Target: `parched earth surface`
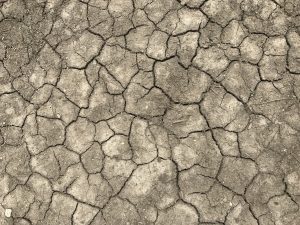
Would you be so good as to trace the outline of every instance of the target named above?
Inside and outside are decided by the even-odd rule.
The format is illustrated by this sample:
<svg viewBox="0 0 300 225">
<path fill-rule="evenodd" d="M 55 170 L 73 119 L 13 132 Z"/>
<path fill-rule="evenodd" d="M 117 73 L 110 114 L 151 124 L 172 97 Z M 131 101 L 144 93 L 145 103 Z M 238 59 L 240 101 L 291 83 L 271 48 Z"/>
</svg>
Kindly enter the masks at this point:
<svg viewBox="0 0 300 225">
<path fill-rule="evenodd" d="M 300 0 L 0 0 L 0 225 L 300 225 Z"/>
</svg>

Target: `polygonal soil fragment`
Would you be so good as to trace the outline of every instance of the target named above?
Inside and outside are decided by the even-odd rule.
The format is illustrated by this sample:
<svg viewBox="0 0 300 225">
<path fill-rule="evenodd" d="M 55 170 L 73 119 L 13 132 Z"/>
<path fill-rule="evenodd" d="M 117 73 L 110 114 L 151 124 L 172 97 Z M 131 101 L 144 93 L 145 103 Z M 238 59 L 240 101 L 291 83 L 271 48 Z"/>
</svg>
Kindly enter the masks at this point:
<svg viewBox="0 0 300 225">
<path fill-rule="evenodd" d="M 241 154 L 244 157 L 255 159 L 260 153 L 264 151 L 265 147 L 264 145 L 268 140 L 265 139 L 264 136 L 268 131 L 269 130 L 270 122 L 265 118 L 261 116 L 257 116 L 252 118 L 251 119 L 248 127 L 240 133 L 239 132 L 238 138 L 240 146 Z"/>
<path fill-rule="evenodd" d="M 286 69 L 286 56 L 263 56 L 259 64 L 260 68 L 261 75 L 262 79 L 267 80 L 280 80 L 285 75 Z"/>
<path fill-rule="evenodd" d="M 191 168 L 193 165 L 197 165 L 201 166 L 203 174 L 209 176 L 214 176 L 217 174 L 221 161 L 222 157 L 219 150 L 210 133 L 211 132 L 199 132 L 191 134 L 186 138 L 181 139 L 180 143 L 173 149 L 173 157 L 178 166 L 180 170 Z"/>
<path fill-rule="evenodd" d="M 128 141 L 128 137 L 127 137 L 123 135 L 115 135 L 112 137 L 104 143 L 103 143 L 102 147 L 103 151 L 107 156 L 119 159 L 123 159 L 127 160 L 132 158 L 132 154 L 131 147 Z"/>
<path fill-rule="evenodd" d="M 72 218 L 74 224 L 81 224 L 83 225 L 92 223 L 96 215 L 99 211 L 98 209 L 87 204 L 80 203 L 79 202 L 73 215 Z"/>
<path fill-rule="evenodd" d="M 180 47 L 177 49 L 178 61 L 186 68 L 191 65 L 192 61 L 193 58 L 196 53 L 196 50 L 198 46 L 199 33 L 197 32 L 189 32 L 185 34 L 179 36 Z"/>
<path fill-rule="evenodd" d="M 198 216 L 196 211 L 192 206 L 185 204 L 182 202 L 178 202 L 172 207 L 166 210 L 159 213 L 156 223 L 158 225 L 173 225 L 171 224 L 181 225 L 185 224 L 196 225 L 198 224 Z"/>
<path fill-rule="evenodd" d="M 134 54 L 118 46 L 115 46 L 105 45 L 102 50 L 100 55 L 96 58 L 101 64 L 105 65 L 110 74 L 112 74 L 118 82 L 119 81 L 124 87 L 129 84 L 130 80 L 138 71 L 136 63 L 136 54 Z"/>
<path fill-rule="evenodd" d="M 136 84 L 142 86 L 144 88 L 149 90 L 154 86 L 155 80 L 154 73 L 153 75 L 152 71 L 148 71 L 148 69 L 145 71 L 141 71 L 136 74 L 133 78 L 131 82 L 132 84 Z M 151 69 L 149 67 L 149 70 L 151 70 L 153 69 L 154 60 L 153 63 L 151 63 Z M 130 87 L 129 85 L 128 87 Z"/>
<path fill-rule="evenodd" d="M 248 16 L 244 18 L 245 22 L 244 23 L 247 28 L 252 32 L 257 33 L 264 33 L 270 36 L 277 36 L 286 34 L 288 30 L 289 17 L 287 15 L 277 4 L 272 1 L 264 1 L 262 2 L 261 0 L 256 2 L 259 4 L 259 8 L 263 5 L 263 9 L 259 9 L 261 18 L 259 18 L 252 16 Z"/>
<path fill-rule="evenodd" d="M 3 65 L 2 61 L 0 64 L 0 94 L 1 94 L 5 93 L 10 92 L 14 89 L 12 89 L 12 85 L 10 81 L 9 75 L 4 66 Z"/>
<path fill-rule="evenodd" d="M 103 211 L 103 215 L 107 225 L 113 225 L 118 224 L 122 225 L 133 224 L 141 224 L 141 219 L 134 205 L 133 205 L 128 201 L 124 200 L 120 198 L 113 198 L 106 206 Z"/>
<path fill-rule="evenodd" d="M 132 14 L 133 8 L 133 2 L 129 0 L 122 1 L 122 2 L 118 0 L 114 0 L 109 3 L 108 7 L 108 11 L 109 15 L 113 17 L 113 21 L 112 28 L 114 36 L 126 35 L 127 34 L 129 30 L 133 28 L 133 25 L 131 19 L 130 19 Z"/>
<path fill-rule="evenodd" d="M 86 79 L 85 74 L 83 70 L 73 69 L 64 69 L 61 74 L 61 77 L 58 83 L 58 87 L 61 91 L 65 93 L 68 99 L 69 99 L 77 105 L 77 106 L 82 107 L 87 107 L 88 105 L 88 98 L 92 90 L 89 84 Z"/>
<path fill-rule="evenodd" d="M 178 198 L 176 182 L 176 170 L 175 165 L 172 161 L 168 160 L 157 159 L 145 165 L 139 166 L 133 173 L 120 194 L 120 196 L 128 199 L 135 204 L 144 205 L 153 205 L 161 209 L 167 208 L 175 203 Z"/>
<path fill-rule="evenodd" d="M 226 220 L 225 225 L 258 225 L 257 219 L 253 216 L 249 208 L 249 205 L 239 203 L 228 215 Z"/>
<path fill-rule="evenodd" d="M 64 23 L 74 31 L 74 32 L 82 30 L 88 27 L 87 14 L 86 16 L 87 9 L 86 11 L 86 6 L 84 3 L 76 1 L 77 0 L 69 0 L 63 7 L 63 8 L 61 12 L 61 17 Z"/>
<path fill-rule="evenodd" d="M 173 30 L 173 35 L 176 35 L 184 33 L 188 31 L 196 31 L 205 26 L 208 20 L 206 16 L 200 11 L 186 8 L 180 8 L 177 13 L 179 21 L 180 22 L 176 23 L 176 27 L 174 31 Z"/>
<path fill-rule="evenodd" d="M 85 174 L 80 174 L 80 176 L 75 179 L 67 189 L 67 193 L 73 196 L 80 201 L 86 202 L 87 203 L 93 206 L 100 207 L 102 207 L 108 202 L 112 192 L 111 188 L 107 181 L 103 178 L 101 174 L 91 174 L 88 176 Z M 81 190 L 85 190 L 84 192 Z"/>
<path fill-rule="evenodd" d="M 36 90 L 31 97 L 30 102 L 35 105 L 41 105 L 47 102 L 49 99 L 51 95 L 51 93 L 54 88 L 52 85 L 46 84 Z"/>
<path fill-rule="evenodd" d="M 63 143 L 65 138 L 65 127 L 60 119 L 53 119 L 41 117 L 37 117 L 37 121 L 38 129 L 39 134 L 45 138 L 48 146 L 52 146 Z"/>
<path fill-rule="evenodd" d="M 204 47 L 202 48 L 207 48 L 211 46 L 218 45 L 222 42 L 221 41 L 222 27 L 216 23 L 210 22 L 208 22 L 206 26 L 202 29 L 201 30 L 199 40 L 199 46 Z"/>
<path fill-rule="evenodd" d="M 158 157 L 165 159 L 170 158 L 171 156 L 171 143 L 173 138 L 176 138 L 171 134 L 169 133 L 167 129 L 163 126 L 158 124 L 151 124 L 149 128 L 149 130 L 151 133 L 153 140 L 156 146 L 158 153 Z"/>
<path fill-rule="evenodd" d="M 281 174 L 282 172 L 280 167 L 278 167 L 279 164 L 282 159 L 280 154 L 271 150 L 266 151 L 262 152 L 256 160 L 260 172 L 277 174 Z"/>
<path fill-rule="evenodd" d="M 142 116 L 143 117 L 152 117 L 159 116 L 163 115 L 166 109 L 169 105 L 169 100 L 167 96 L 159 89 L 155 87 L 153 87 L 149 89 L 137 84 L 133 83 L 131 83 L 125 92 L 126 108 L 126 112 Z"/>
<path fill-rule="evenodd" d="M 216 142 L 220 148 L 221 151 L 223 155 L 232 156 L 239 156 L 239 148 L 238 137 L 236 133 L 235 132 L 231 132 L 221 129 L 214 129 L 213 132 L 214 137 L 216 140 Z"/>
<path fill-rule="evenodd" d="M 204 0 L 180 0 L 180 2 L 182 5 L 186 5 L 190 7 L 198 7 L 204 2 L 206 1 Z"/>
<path fill-rule="evenodd" d="M 114 133 L 110 128 L 107 123 L 108 122 L 102 121 L 100 122 L 95 124 L 95 126 L 96 130 L 94 139 L 100 143 L 101 143 L 107 140 L 112 136 L 114 135 Z"/>
<path fill-rule="evenodd" d="M 206 130 L 208 128 L 205 119 L 201 114 L 199 110 L 199 106 L 194 104 L 185 106 L 185 105 L 176 104 L 171 108 L 167 111 L 163 119 L 164 126 L 172 133 L 179 137 L 187 137 L 190 133 L 200 131 Z"/>
<path fill-rule="evenodd" d="M 268 118 L 276 121 L 276 119 L 281 112 L 287 108 L 292 104 L 293 104 L 293 99 L 291 98 L 290 97 L 288 93 L 283 93 L 280 89 L 269 82 L 260 82 L 257 87 L 255 95 L 250 99 L 249 104 L 250 107 L 254 112 L 261 113 L 266 116 Z M 285 91 L 289 91 L 286 88 Z"/>
<path fill-rule="evenodd" d="M 19 78 L 15 78 L 12 82 L 12 84 L 14 88 L 25 100 L 29 101 L 31 100 L 34 93 L 34 89 L 30 84 L 27 77 L 17 77 Z"/>
<path fill-rule="evenodd" d="M 82 153 L 86 151 L 93 143 L 95 132 L 95 127 L 93 123 L 92 123 L 86 119 L 82 118 L 78 118 L 75 122 L 71 123 L 67 128 L 66 133 L 66 146 L 72 150 L 78 153 Z"/>
<path fill-rule="evenodd" d="M 52 197 L 51 203 L 44 219 L 43 220 L 38 222 L 38 225 L 47 224 L 69 225 L 73 224 L 72 223 L 72 216 L 76 209 L 77 203 L 73 198 L 67 195 L 59 193 L 54 193 Z"/>
<path fill-rule="evenodd" d="M 33 203 L 31 204 L 30 209 L 27 213 L 26 217 L 28 218 L 35 224 L 39 221 L 43 219 L 49 207 L 49 205 L 51 201 L 52 194 L 52 190 L 51 183 L 47 179 L 42 176 L 38 174 L 33 174 L 29 179 L 27 183 L 31 191 L 35 194 L 35 198 Z"/>
<path fill-rule="evenodd" d="M 257 173 L 258 172 L 255 163 L 251 160 L 232 157 L 225 157 L 223 160 L 220 172 L 218 175 L 218 180 L 224 185 L 228 187 L 235 192 L 239 194 L 243 194 L 244 193 L 246 188 L 251 182 L 253 178 Z"/>
<path fill-rule="evenodd" d="M 221 72 L 225 70 L 229 63 L 229 61 L 226 57 L 223 50 L 217 47 L 213 46 L 214 47 L 206 48 L 202 48 L 198 49 L 197 54 L 193 61 L 193 65 L 194 65 L 201 70 L 202 70 L 214 77 L 217 77 Z"/>
<path fill-rule="evenodd" d="M 126 39 L 128 48 L 135 52 L 146 52 L 144 51 L 148 48 L 147 47 L 149 40 L 150 37 L 153 32 L 153 27 L 149 25 L 150 26 L 142 25 L 144 26 L 140 26 L 132 30 L 126 35 Z"/>
<path fill-rule="evenodd" d="M 234 95 L 239 97 L 243 102 L 247 102 L 252 94 L 253 94 L 255 88 L 260 80 L 259 73 L 257 67 L 247 63 L 232 62 L 234 63 L 231 63 L 227 70 L 218 77 L 218 79 L 222 80 L 222 83 L 227 90 L 234 94 Z"/>
<path fill-rule="evenodd" d="M 231 131 L 239 131 L 243 130 L 246 126 L 249 120 L 249 116 L 245 110 L 243 104 L 239 101 L 232 95 L 225 91 L 222 87 L 218 86 L 213 86 L 209 92 L 208 91 L 206 95 L 201 103 L 201 109 L 211 127 L 224 127 Z"/>
<path fill-rule="evenodd" d="M 23 140 L 22 139 L 23 134 L 22 133 L 22 129 L 18 127 L 10 126 L 6 127 L 4 127 L 0 129 L 3 140 L 7 145 L 11 145 L 16 146 L 21 145 Z"/>
<path fill-rule="evenodd" d="M 57 48 L 58 53 L 60 54 L 65 61 L 68 67 L 73 67 L 80 68 L 85 67 L 86 64 L 94 57 L 98 54 L 99 54 L 99 51 L 102 46 L 103 42 L 101 38 L 87 31 L 84 31 L 83 33 L 66 41 L 67 42 L 62 42 Z"/>
<path fill-rule="evenodd" d="M 24 123 L 25 118 L 28 112 L 27 112 L 29 104 L 19 95 L 17 93 L 13 93 L 11 94 L 4 94 L 0 96 L 0 120 L 1 126 L 5 125 L 9 125 L 20 126 Z"/>
<path fill-rule="evenodd" d="M 31 167 L 33 171 L 38 173 L 51 180 L 53 179 L 54 180 L 58 179 L 61 175 L 65 174 L 69 166 L 78 162 L 79 162 L 79 156 L 73 152 L 68 150 L 63 146 L 54 146 L 56 147 L 51 147 L 40 153 L 39 154 L 32 157 L 30 163 Z"/>
<path fill-rule="evenodd" d="M 99 78 L 100 69 L 101 70 L 103 68 L 95 59 L 91 61 L 86 65 L 85 74 L 88 82 L 93 88 L 95 85 L 95 84 Z"/>
<path fill-rule="evenodd" d="M 22 76 L 21 67 L 29 64 L 29 57 L 32 57 L 32 54 L 29 53 L 35 49 L 32 48 L 39 48 L 43 46 L 36 46 L 41 44 L 40 39 L 42 37 L 33 37 L 30 33 L 29 28 L 22 22 L 12 18 L 5 20 L 1 19 L 0 27 L 1 41 L 5 45 L 6 49 L 5 53 L 0 57 L 4 58 L 3 62 L 4 66 L 11 76 L 16 78 Z M 26 43 L 31 42 L 30 48 Z M 0 18 L 3 18 L 2 14 Z"/>
<path fill-rule="evenodd" d="M 295 195 L 299 195 L 299 185 L 300 175 L 299 170 L 295 170 L 297 171 L 294 171 L 288 174 L 285 179 L 285 182 L 287 186 L 287 189 L 288 193 Z"/>
<path fill-rule="evenodd" d="M 277 37 L 269 37 L 266 41 L 264 48 L 265 53 L 266 55 L 279 56 L 284 56 L 287 54 L 288 50 L 288 45 L 285 37 L 283 36 L 279 36 Z"/>
<path fill-rule="evenodd" d="M 89 104 L 88 108 L 82 110 L 80 113 L 81 116 L 85 117 L 94 122 L 98 122 L 101 120 L 106 120 L 111 118 L 122 111 L 124 107 L 124 100 L 122 96 L 120 95 L 111 95 L 108 93 L 106 88 L 104 82 L 97 82 L 94 87 L 93 91 L 89 99 Z"/>
<path fill-rule="evenodd" d="M 240 18 L 241 14 L 240 6 L 238 5 L 243 1 L 238 0 L 237 2 L 233 2 L 229 0 L 207 0 L 201 8 L 213 21 L 220 24 L 224 26 L 230 21 L 233 19 L 237 19 L 238 20 Z"/>
<path fill-rule="evenodd" d="M 244 60 L 254 64 L 258 63 L 261 58 L 263 54 L 263 50 L 262 48 L 266 38 L 264 35 L 250 35 L 244 39 L 240 46 L 241 56 Z"/>
<path fill-rule="evenodd" d="M 89 173 L 94 173 L 101 172 L 103 165 L 104 154 L 101 149 L 101 146 L 97 143 L 95 142 L 90 148 L 81 155 L 81 160 L 84 167 L 87 171 Z"/>
<path fill-rule="evenodd" d="M 179 8 L 180 4 L 176 1 L 168 0 L 158 0 L 150 1 L 146 0 L 148 1 L 141 1 L 140 6 L 141 4 L 141 8 L 145 8 L 145 11 L 148 16 L 149 20 L 155 22 L 153 23 L 157 23 L 160 21 L 165 17 L 168 12 Z"/>
<path fill-rule="evenodd" d="M 124 135 L 128 135 L 130 131 L 130 127 L 133 119 L 133 116 L 129 114 L 125 113 L 121 113 L 112 118 L 108 121 L 108 123 L 110 128 L 116 133 L 122 134 Z"/>
<path fill-rule="evenodd" d="M 268 201 L 274 196 L 277 196 L 283 194 L 285 187 L 282 178 L 274 176 L 275 175 L 269 174 L 259 174 L 253 181 L 251 185 L 247 188 L 246 195 L 245 194 L 247 201 L 251 206 L 254 213 L 257 217 L 264 214 L 268 211 L 267 206 Z"/>
<path fill-rule="evenodd" d="M 157 149 L 156 145 L 155 140 L 147 122 L 147 121 L 135 118 L 132 123 L 130 134 L 130 139 L 129 139 L 133 152 L 133 161 L 138 164 L 148 163 L 157 157 Z"/>
<path fill-rule="evenodd" d="M 106 157 L 104 163 L 104 169 L 103 167 L 102 173 L 104 177 L 108 182 L 112 188 L 114 194 L 118 193 L 124 186 L 125 183 L 131 175 L 134 169 L 136 169 L 136 164 L 133 162 L 129 160 L 121 160 L 113 158 Z"/>
<path fill-rule="evenodd" d="M 202 98 L 203 92 L 207 91 L 210 85 L 211 81 L 208 75 L 194 68 L 186 69 L 179 65 L 176 57 L 171 59 L 163 62 L 159 62 L 155 64 L 154 72 L 156 80 L 155 83 L 158 87 L 162 88 L 173 100 L 177 102 L 186 103 L 199 102 Z"/>
<path fill-rule="evenodd" d="M 46 138 L 41 135 L 31 135 L 33 136 L 26 135 L 25 140 L 25 141 L 27 145 L 28 150 L 30 154 L 34 155 L 39 153 L 47 148 Z"/>
<path fill-rule="evenodd" d="M 294 32 L 290 32 L 287 37 L 288 42 L 290 46 L 290 48 L 288 52 L 288 66 L 291 72 L 298 73 L 300 73 L 299 65 L 300 65 L 299 59 L 300 51 L 300 37 L 298 33 Z"/>
<path fill-rule="evenodd" d="M 5 174 L 5 172 L 11 176 L 15 180 L 22 183 L 25 183 L 30 175 L 30 164 L 29 166 L 30 156 L 24 144 L 23 144 L 19 146 L 12 146 L 3 144 L 0 148 L 1 149 L 0 154 L 0 172 L 1 174 Z"/>
<path fill-rule="evenodd" d="M 38 109 L 38 115 L 50 118 L 54 118 L 61 119 L 67 124 L 71 122 L 76 119 L 76 117 L 79 111 L 79 108 L 73 103 L 68 100 L 62 92 L 56 89 L 53 89 L 50 99 Z"/>
<path fill-rule="evenodd" d="M 30 191 L 28 187 L 24 186 L 17 186 L 14 190 L 4 197 L 2 205 L 6 208 L 8 209 L 12 209 L 13 216 L 16 217 L 24 217 L 29 209 L 30 208 L 30 204 L 34 202 L 34 193 Z"/>
<path fill-rule="evenodd" d="M 123 15 L 127 15 L 131 13 L 133 10 L 133 5 L 132 1 L 128 0 L 123 1 L 117 0 L 111 0 L 108 5 L 108 9 L 112 15 L 113 14 L 115 17 Z"/>
<path fill-rule="evenodd" d="M 203 224 L 211 223 L 211 221 L 216 221 L 220 221 L 222 225 L 226 221 L 226 216 L 234 207 L 236 205 L 243 201 L 241 198 L 234 195 L 233 192 L 217 183 L 215 183 L 206 194 L 198 193 L 197 192 L 190 194 L 186 201 L 194 205 L 202 217 L 200 215 L 200 221 L 205 223 Z M 214 222 L 211 224 L 215 224 Z"/>
<path fill-rule="evenodd" d="M 287 123 L 287 125 L 281 127 L 282 130 L 286 130 L 283 133 L 285 134 L 282 136 L 285 141 L 283 141 L 285 145 L 286 144 L 287 144 L 287 138 L 288 140 L 293 143 L 286 145 L 290 148 L 293 149 L 297 151 L 293 146 L 295 144 L 295 140 L 297 142 L 294 136 L 297 136 L 297 130 L 299 126 L 299 118 L 298 120 L 299 114 L 297 114 L 298 111 L 297 104 L 294 105 L 293 105 L 284 113 L 283 114 L 283 121 Z M 286 136 L 289 134 L 293 135 L 289 137 Z"/>
<path fill-rule="evenodd" d="M 32 85 L 36 88 L 38 88 L 42 86 L 42 85 L 46 83 L 55 85 L 54 84 L 58 81 L 57 80 L 61 71 L 61 63 L 59 55 L 47 44 L 41 49 L 41 50 L 37 59 L 37 62 L 33 67 L 30 74 L 29 80 Z"/>
<path fill-rule="evenodd" d="M 203 170 L 200 165 L 196 165 L 191 168 L 180 172 L 179 173 L 178 182 L 181 192 L 182 190 L 182 196 L 184 200 L 188 199 L 189 195 L 193 194 L 194 193 L 204 193 L 208 192 L 213 185 L 215 181 L 214 179 L 204 175 Z"/>
<path fill-rule="evenodd" d="M 165 59 L 167 56 L 167 52 L 169 36 L 165 33 L 160 31 L 156 31 L 156 29 L 151 35 L 149 39 L 147 50 L 147 55 L 150 57 L 154 59 L 161 60 Z"/>
<path fill-rule="evenodd" d="M 268 208 L 270 209 L 270 213 L 273 221 L 277 221 L 282 224 L 290 224 L 295 225 L 299 223 L 299 206 L 289 195 L 285 194 L 284 194 L 280 196 L 276 196 L 270 200 L 268 204 Z"/>
<path fill-rule="evenodd" d="M 270 1 L 264 1 L 260 0 L 256 1 L 250 0 L 246 0 L 241 3 L 241 7 L 243 11 L 247 14 L 251 14 L 252 13 L 259 18 L 263 19 L 267 19 L 274 10 L 276 7 L 276 2 Z M 278 0 L 277 2 L 279 2 Z"/>
<path fill-rule="evenodd" d="M 230 44 L 234 47 L 236 47 L 240 45 L 243 40 L 246 36 L 247 35 L 247 31 L 245 27 L 240 23 L 236 20 L 232 20 L 224 29 L 221 36 L 223 44 L 224 43 Z"/>
<path fill-rule="evenodd" d="M 104 38 L 108 38 L 112 36 L 113 31 L 113 27 L 112 27 L 114 22 L 113 19 L 114 19 L 107 10 L 104 10 L 107 8 L 108 2 L 106 1 L 100 1 L 102 2 L 94 1 L 90 1 L 88 5 L 88 10 L 87 14 L 90 26 L 90 30 L 95 33 L 100 35 Z"/>
</svg>

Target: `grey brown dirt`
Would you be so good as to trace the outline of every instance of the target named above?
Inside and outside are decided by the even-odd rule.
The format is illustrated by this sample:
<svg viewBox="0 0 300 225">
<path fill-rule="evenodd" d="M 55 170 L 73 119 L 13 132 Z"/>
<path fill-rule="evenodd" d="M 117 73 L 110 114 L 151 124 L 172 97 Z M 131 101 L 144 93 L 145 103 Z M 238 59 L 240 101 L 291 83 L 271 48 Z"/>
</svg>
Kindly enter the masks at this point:
<svg viewBox="0 0 300 225">
<path fill-rule="evenodd" d="M 300 225 L 300 0 L 0 0 L 0 225 Z"/>
</svg>

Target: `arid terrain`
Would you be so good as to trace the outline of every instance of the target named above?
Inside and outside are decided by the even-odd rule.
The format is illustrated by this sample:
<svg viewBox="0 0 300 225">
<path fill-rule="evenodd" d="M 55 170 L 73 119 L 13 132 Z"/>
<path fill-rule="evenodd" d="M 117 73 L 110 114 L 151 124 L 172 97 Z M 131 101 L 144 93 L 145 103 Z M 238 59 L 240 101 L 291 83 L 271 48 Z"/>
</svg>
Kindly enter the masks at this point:
<svg viewBox="0 0 300 225">
<path fill-rule="evenodd" d="M 0 0 L 0 225 L 300 225 L 300 0 Z"/>
</svg>

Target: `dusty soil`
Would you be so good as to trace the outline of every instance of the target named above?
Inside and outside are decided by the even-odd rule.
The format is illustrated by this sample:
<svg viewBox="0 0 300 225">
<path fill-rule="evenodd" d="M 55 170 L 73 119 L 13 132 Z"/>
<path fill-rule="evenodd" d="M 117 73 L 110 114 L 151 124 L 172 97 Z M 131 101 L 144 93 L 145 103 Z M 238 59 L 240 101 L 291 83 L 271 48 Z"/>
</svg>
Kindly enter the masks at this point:
<svg viewBox="0 0 300 225">
<path fill-rule="evenodd" d="M 294 0 L 0 0 L 0 225 L 7 225 L 300 225 L 300 220 L 300 14 L 300 0 Z"/>
</svg>

